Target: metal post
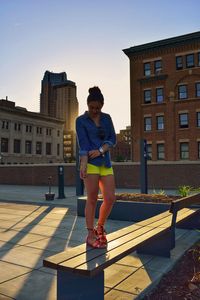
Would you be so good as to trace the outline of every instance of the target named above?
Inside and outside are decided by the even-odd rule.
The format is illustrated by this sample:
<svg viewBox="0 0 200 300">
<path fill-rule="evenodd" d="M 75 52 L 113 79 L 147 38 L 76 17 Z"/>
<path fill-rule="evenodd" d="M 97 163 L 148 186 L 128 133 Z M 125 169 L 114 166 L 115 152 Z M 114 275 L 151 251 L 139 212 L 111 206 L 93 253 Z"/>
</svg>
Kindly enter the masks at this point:
<svg viewBox="0 0 200 300">
<path fill-rule="evenodd" d="M 85 195 L 84 194 L 84 183 L 82 179 L 80 177 L 80 173 L 79 158 L 79 150 L 78 143 L 76 140 L 76 195 L 79 196 Z"/>
<path fill-rule="evenodd" d="M 61 199 L 62 199 L 66 198 L 64 192 L 64 166 L 58 166 L 58 197 L 56 198 Z"/>
<path fill-rule="evenodd" d="M 141 189 L 141 193 L 148 194 L 148 190 L 147 175 L 147 145 L 146 140 L 142 139 L 140 141 L 140 175 Z"/>
</svg>

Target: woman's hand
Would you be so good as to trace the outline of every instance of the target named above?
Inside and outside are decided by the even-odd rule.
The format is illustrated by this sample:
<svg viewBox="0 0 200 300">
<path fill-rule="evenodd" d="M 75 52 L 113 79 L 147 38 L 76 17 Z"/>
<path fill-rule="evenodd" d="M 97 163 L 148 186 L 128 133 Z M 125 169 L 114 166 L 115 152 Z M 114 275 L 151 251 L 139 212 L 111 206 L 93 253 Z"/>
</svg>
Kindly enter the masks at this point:
<svg viewBox="0 0 200 300">
<path fill-rule="evenodd" d="M 87 177 L 87 170 L 88 156 L 82 156 L 80 162 L 80 178 L 83 179 Z"/>
<path fill-rule="evenodd" d="M 89 158 L 91 158 L 92 159 L 97 157 L 101 155 L 100 151 L 97 149 L 98 150 L 93 150 L 89 151 Z"/>
<path fill-rule="evenodd" d="M 87 165 L 81 165 L 80 168 L 80 177 L 81 179 L 85 179 L 87 176 Z"/>
</svg>

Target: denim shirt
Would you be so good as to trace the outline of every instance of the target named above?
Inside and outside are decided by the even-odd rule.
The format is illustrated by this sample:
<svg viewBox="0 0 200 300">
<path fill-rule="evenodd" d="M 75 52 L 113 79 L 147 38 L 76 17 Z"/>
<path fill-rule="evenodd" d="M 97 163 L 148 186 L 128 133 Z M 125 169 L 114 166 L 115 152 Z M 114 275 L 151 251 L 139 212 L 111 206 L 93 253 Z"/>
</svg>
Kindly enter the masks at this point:
<svg viewBox="0 0 200 300">
<path fill-rule="evenodd" d="M 89 116 L 87 110 L 83 115 L 79 116 L 76 120 L 76 126 L 77 138 L 79 146 L 79 155 L 82 156 L 88 155 L 89 150 L 96 150 L 100 148 L 104 144 L 108 144 L 112 148 L 116 143 L 116 136 L 112 120 L 109 114 L 101 112 L 100 119 L 100 126 L 98 127 L 95 123 Z M 107 167 L 111 167 L 111 162 L 110 155 L 109 151 L 106 151 L 105 154 L 92 159 L 88 157 L 88 163 L 98 166 L 104 165 Z"/>
</svg>

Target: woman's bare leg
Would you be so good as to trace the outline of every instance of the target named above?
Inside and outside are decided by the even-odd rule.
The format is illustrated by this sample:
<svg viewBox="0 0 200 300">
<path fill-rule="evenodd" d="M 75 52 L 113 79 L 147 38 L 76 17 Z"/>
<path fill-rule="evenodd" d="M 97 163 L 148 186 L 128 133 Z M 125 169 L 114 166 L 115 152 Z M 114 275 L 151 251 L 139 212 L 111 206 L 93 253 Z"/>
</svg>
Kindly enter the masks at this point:
<svg viewBox="0 0 200 300">
<path fill-rule="evenodd" d="M 100 187 L 103 197 L 103 202 L 100 208 L 99 215 L 99 217 L 98 224 L 105 226 L 104 225 L 112 209 L 113 205 L 115 201 L 115 183 L 114 176 L 112 175 L 107 175 L 109 176 L 104 176 L 100 177 Z"/>
<path fill-rule="evenodd" d="M 94 222 L 96 206 L 99 189 L 99 175 L 93 174 L 88 174 L 86 178 L 84 179 L 84 183 L 86 190 L 87 195 L 87 199 L 85 209 L 86 226 L 88 229 L 93 229 L 94 227 Z M 88 230 L 88 235 L 89 239 L 94 237 L 94 234 L 92 230 Z"/>
</svg>

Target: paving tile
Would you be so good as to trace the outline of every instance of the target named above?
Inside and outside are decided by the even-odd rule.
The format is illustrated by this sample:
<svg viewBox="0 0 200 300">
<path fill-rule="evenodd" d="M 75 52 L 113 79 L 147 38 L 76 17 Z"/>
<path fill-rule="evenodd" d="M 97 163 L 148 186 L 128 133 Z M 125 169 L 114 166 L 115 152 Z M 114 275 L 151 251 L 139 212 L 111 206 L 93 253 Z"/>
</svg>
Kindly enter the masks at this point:
<svg viewBox="0 0 200 300">
<path fill-rule="evenodd" d="M 2 272 L 0 272 L 0 283 L 2 283 L 8 280 L 10 280 L 26 273 L 28 273 L 32 271 L 32 269 L 9 263 L 1 261 L 0 262 L 0 269 L 4 271 Z"/>
<path fill-rule="evenodd" d="M 15 220 L 10 220 L 12 221 L 6 220 L 0 220 L 0 228 L 7 229 L 12 229 L 16 226 L 20 224 L 20 222 Z"/>
<path fill-rule="evenodd" d="M 112 288 L 124 280 L 137 270 L 137 268 L 121 265 L 114 264 L 107 268 L 106 268 L 104 273 L 105 275 L 105 286 L 109 288 Z"/>
<path fill-rule="evenodd" d="M 27 246 L 39 249 L 43 249 L 58 253 L 59 252 L 63 251 L 67 248 L 68 244 L 68 242 L 67 240 L 56 237 L 49 237 L 51 238 L 46 238 L 40 241 L 32 242 L 27 244 Z"/>
<path fill-rule="evenodd" d="M 137 295 L 131 294 L 124 291 L 120 291 L 118 290 L 115 289 L 111 290 L 107 293 L 104 296 L 104 300 L 133 300 L 137 298 Z"/>
<path fill-rule="evenodd" d="M 148 273 L 145 269 L 141 268 L 134 273 L 121 283 L 114 288 L 123 292 L 127 292 L 133 294 L 139 294 L 145 290 L 147 288 L 154 282 L 158 280 L 161 276 L 161 273 L 157 271 L 151 270 L 150 269 Z"/>
<path fill-rule="evenodd" d="M 150 261 L 151 261 L 152 257 L 153 256 L 149 255 L 138 254 L 135 252 L 134 252 L 130 254 L 117 262 L 117 264 L 127 265 L 129 266 L 133 266 L 138 268 L 144 265 Z"/>
<path fill-rule="evenodd" d="M 38 234 L 37 235 L 35 234 L 20 232 L 13 230 L 2 230 L 4 231 L 0 231 L 0 241 L 2 241 L 9 242 L 13 244 L 24 245 L 28 243 L 37 241 L 41 240 L 45 238 L 46 237 Z"/>
<path fill-rule="evenodd" d="M 8 296 L 2 295 L 0 292 L 0 300 L 11 300 L 15 298 L 6 297 Z"/>
<path fill-rule="evenodd" d="M 22 220 L 20 219 L 23 217 L 19 216 L 8 214 L 1 213 L 1 209 L 0 212 L 0 220 L 17 220 L 15 221 Z"/>
<path fill-rule="evenodd" d="M 12 229 L 17 230 L 21 232 L 27 233 L 38 234 L 46 236 L 51 236 L 55 234 L 59 234 L 59 233 L 64 235 L 65 237 L 66 233 L 66 230 L 64 229 L 58 229 L 55 227 L 44 226 L 36 224 L 32 224 L 30 225 L 22 222 L 20 223 L 12 228 Z"/>
<path fill-rule="evenodd" d="M 17 247 L 19 246 L 14 243 L 10 243 L 6 241 L 0 241 L 0 253 L 2 251 L 9 250 L 13 248 Z M 1 253 L 0 256 L 1 258 Z"/>
<path fill-rule="evenodd" d="M 165 273 L 169 271 L 174 263 L 173 259 L 169 258 L 163 257 L 154 256 L 150 261 L 145 264 L 146 265 L 141 268 L 144 268 L 147 272 L 147 274 L 150 270 L 154 270 L 156 271 L 160 270 L 160 272 Z"/>
<path fill-rule="evenodd" d="M 13 298 L 17 300 L 56 300 L 56 276 L 55 276 L 51 274 L 35 270 L 30 273 L 21 276 L 4 283 L 0 284 L 0 289 L 1 293 Z"/>
<path fill-rule="evenodd" d="M 43 259 L 47 257 L 52 255 L 52 252 L 44 250 L 37 249 L 24 246 L 20 246 L 15 248 L 14 248 L 9 251 L 1 251 L 0 254 L 0 258 L 2 261 L 11 263 L 27 267 L 36 269 L 42 267 L 43 265 Z"/>
</svg>

